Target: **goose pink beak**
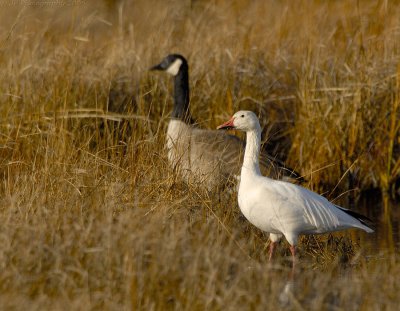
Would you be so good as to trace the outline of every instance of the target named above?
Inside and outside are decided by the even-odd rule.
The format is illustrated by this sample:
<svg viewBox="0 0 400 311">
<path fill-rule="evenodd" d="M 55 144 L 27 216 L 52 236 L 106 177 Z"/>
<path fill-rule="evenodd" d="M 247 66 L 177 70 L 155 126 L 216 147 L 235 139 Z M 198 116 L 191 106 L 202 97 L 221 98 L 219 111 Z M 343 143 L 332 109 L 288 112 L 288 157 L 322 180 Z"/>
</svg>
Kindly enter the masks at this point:
<svg viewBox="0 0 400 311">
<path fill-rule="evenodd" d="M 233 121 L 234 123 L 234 118 L 233 116 L 230 120 L 217 127 L 218 130 L 223 129 L 234 129 L 235 127 Z"/>
</svg>

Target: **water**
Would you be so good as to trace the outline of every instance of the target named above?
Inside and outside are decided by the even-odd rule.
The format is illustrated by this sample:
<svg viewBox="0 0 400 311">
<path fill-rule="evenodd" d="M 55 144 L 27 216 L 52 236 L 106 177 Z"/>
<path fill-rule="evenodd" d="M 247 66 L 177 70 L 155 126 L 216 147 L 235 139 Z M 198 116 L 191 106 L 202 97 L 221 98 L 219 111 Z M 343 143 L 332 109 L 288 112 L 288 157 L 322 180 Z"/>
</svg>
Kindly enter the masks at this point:
<svg viewBox="0 0 400 311">
<path fill-rule="evenodd" d="M 383 197 L 380 195 L 372 195 L 362 197 L 357 205 L 359 211 L 374 221 L 374 226 L 375 232 L 367 235 L 358 233 L 358 235 L 363 235 L 361 246 L 368 255 L 369 256 L 375 256 L 385 254 L 400 253 L 400 215 L 399 204 L 391 200 L 387 197 Z"/>
</svg>

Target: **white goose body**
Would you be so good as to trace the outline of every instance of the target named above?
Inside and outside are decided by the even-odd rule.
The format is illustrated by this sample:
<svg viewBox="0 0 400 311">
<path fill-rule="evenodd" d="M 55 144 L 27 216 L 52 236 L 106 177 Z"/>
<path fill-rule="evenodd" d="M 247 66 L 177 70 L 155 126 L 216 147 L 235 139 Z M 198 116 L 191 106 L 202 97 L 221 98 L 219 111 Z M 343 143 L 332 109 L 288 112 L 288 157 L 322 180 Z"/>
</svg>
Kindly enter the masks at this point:
<svg viewBox="0 0 400 311">
<path fill-rule="evenodd" d="M 151 68 L 153 70 L 162 70 L 174 76 L 174 107 L 170 121 L 168 125 L 166 144 L 169 161 L 173 168 L 177 168 L 183 178 L 187 182 L 199 182 L 206 186 L 210 191 L 217 187 L 231 182 L 235 183 L 240 174 L 240 170 L 244 148 L 244 143 L 238 137 L 218 131 L 202 129 L 192 125 L 189 104 L 189 99 L 188 66 L 186 59 L 182 56 L 177 54 L 170 54 L 161 63 Z M 263 156 L 262 168 L 264 173 L 279 178 L 288 175 L 295 178 L 298 174 L 264 153 Z"/>
<path fill-rule="evenodd" d="M 353 228 L 361 229 L 367 232 L 373 232 L 373 230 L 364 224 L 365 217 L 354 212 L 342 208 L 333 204 L 323 197 L 303 187 L 283 181 L 278 181 L 261 175 L 259 164 L 260 141 L 261 131 L 258 119 L 251 111 L 239 111 L 227 122 L 219 127 L 220 129 L 227 128 L 233 128 L 246 131 L 247 140 L 241 174 L 238 197 L 239 207 L 245 217 L 254 225 L 264 231 L 271 233 L 270 238 L 274 244 L 283 234 L 292 247 L 294 256 L 294 247 L 297 243 L 299 234 L 319 234 Z"/>
<path fill-rule="evenodd" d="M 357 228 L 362 229 L 368 232 L 372 232 L 372 230 L 330 202 L 325 198 L 302 187 L 282 181 L 264 180 L 265 177 L 253 176 L 247 179 L 242 173 L 238 197 L 239 207 L 246 218 L 255 226 L 264 231 L 275 234 L 283 234 L 291 245 L 296 245 L 298 236 L 304 234 L 318 234 L 342 230 L 352 228 Z"/>
</svg>

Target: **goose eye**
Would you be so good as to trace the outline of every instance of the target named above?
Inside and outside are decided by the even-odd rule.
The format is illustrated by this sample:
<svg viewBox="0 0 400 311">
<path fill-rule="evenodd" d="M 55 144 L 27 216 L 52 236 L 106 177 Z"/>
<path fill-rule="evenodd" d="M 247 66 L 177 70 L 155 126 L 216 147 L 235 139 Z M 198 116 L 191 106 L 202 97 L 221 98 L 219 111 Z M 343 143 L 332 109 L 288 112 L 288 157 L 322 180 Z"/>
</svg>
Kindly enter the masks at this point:
<svg viewBox="0 0 400 311">
<path fill-rule="evenodd" d="M 242 117 L 243 118 L 244 118 L 244 114 L 240 116 Z"/>
</svg>

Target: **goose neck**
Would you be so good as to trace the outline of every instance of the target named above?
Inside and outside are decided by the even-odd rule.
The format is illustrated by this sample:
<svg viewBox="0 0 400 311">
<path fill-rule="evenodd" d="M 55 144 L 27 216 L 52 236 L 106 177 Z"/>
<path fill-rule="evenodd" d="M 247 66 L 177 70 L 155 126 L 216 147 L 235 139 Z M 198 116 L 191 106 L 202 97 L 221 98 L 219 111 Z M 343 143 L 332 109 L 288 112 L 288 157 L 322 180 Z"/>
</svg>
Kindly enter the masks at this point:
<svg viewBox="0 0 400 311">
<path fill-rule="evenodd" d="M 191 123 L 191 116 L 189 106 L 189 89 L 188 70 L 187 65 L 183 64 L 182 65 L 178 73 L 175 77 L 174 86 L 174 106 L 173 111 L 171 117 L 175 119 L 179 119 L 187 123 Z"/>
<path fill-rule="evenodd" d="M 259 157 L 261 142 L 261 129 L 255 129 L 257 130 L 247 131 L 246 136 L 246 145 L 243 164 L 242 169 L 242 173 L 253 173 L 261 175 L 259 164 Z"/>
</svg>

